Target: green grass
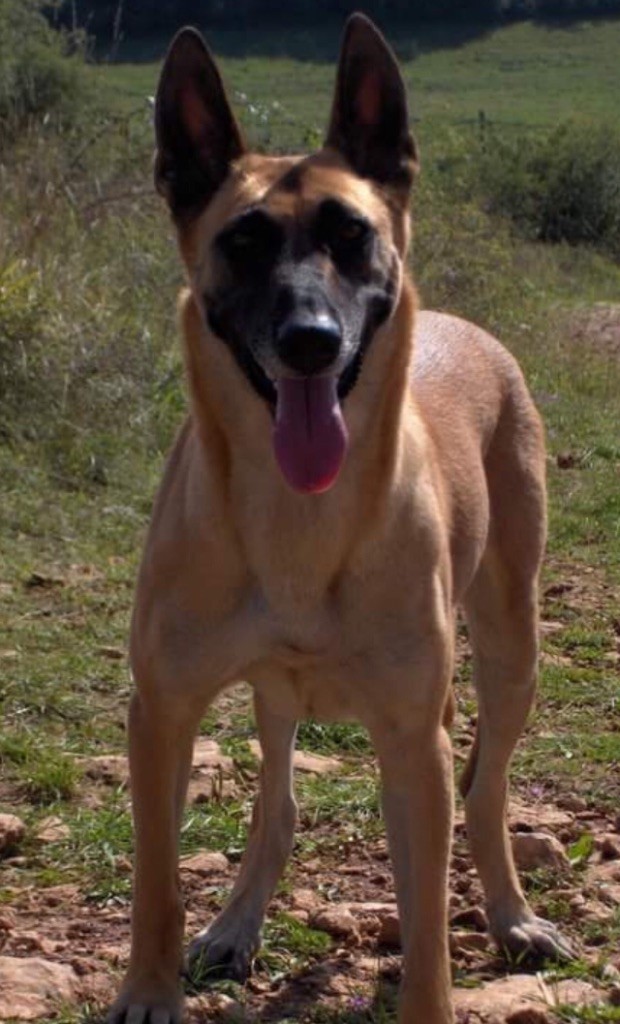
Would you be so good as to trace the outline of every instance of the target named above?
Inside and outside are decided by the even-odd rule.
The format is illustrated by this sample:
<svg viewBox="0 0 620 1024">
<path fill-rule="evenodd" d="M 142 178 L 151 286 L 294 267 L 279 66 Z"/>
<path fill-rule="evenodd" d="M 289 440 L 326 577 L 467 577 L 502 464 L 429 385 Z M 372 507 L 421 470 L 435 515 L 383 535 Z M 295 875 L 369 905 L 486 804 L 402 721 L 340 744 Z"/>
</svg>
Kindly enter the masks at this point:
<svg viewBox="0 0 620 1024">
<path fill-rule="evenodd" d="M 527 22 L 499 29 L 471 41 L 465 41 L 450 28 L 413 31 L 397 27 L 390 36 L 402 65 L 411 100 L 411 108 L 423 145 L 435 144 L 451 127 L 469 125 L 477 132 L 480 110 L 491 123 L 513 129 L 549 127 L 574 114 L 588 118 L 618 120 L 618 110 L 615 98 L 620 88 L 620 72 L 617 55 L 620 38 L 620 20 L 544 28 Z M 333 88 L 333 68 L 340 28 L 328 31 L 307 32 L 305 52 L 309 58 L 300 62 L 286 55 L 301 50 L 295 39 L 284 38 L 276 49 L 273 34 L 253 30 L 250 40 L 245 32 L 242 41 L 230 34 L 213 34 L 212 45 L 220 59 L 227 83 L 242 114 L 251 103 L 268 119 L 255 125 L 258 137 L 278 145 L 300 147 L 308 131 L 323 132 Z M 142 63 L 132 63 L 131 47 L 124 50 L 122 64 L 93 68 L 96 83 L 127 109 L 142 105 L 155 91 L 159 63 L 168 41 L 155 41 L 150 52 L 144 47 L 134 55 Z M 241 51 L 242 57 L 225 55 Z"/>
</svg>

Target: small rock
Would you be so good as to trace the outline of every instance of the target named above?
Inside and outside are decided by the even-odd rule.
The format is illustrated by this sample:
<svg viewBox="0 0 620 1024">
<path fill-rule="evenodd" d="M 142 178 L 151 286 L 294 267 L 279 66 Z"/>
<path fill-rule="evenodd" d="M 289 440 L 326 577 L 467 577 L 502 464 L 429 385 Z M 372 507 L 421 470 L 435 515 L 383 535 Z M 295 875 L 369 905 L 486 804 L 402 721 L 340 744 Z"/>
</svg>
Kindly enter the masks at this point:
<svg viewBox="0 0 620 1024">
<path fill-rule="evenodd" d="M 485 951 L 488 947 L 488 937 L 483 933 L 475 931 L 454 931 L 450 933 L 449 940 L 451 953 L 455 954 L 466 952 Z"/>
<path fill-rule="evenodd" d="M 485 912 L 481 907 L 475 906 L 458 911 L 451 916 L 451 923 L 454 927 L 481 932 L 488 932 L 488 920 Z"/>
<path fill-rule="evenodd" d="M 562 809 L 576 813 L 586 811 L 588 806 L 585 799 L 575 794 L 566 794 L 558 799 L 557 804 Z"/>
<path fill-rule="evenodd" d="M 565 870 L 571 866 L 563 846 L 555 836 L 535 832 L 529 833 L 517 832 L 512 838 L 512 848 L 517 868 L 527 871 L 543 868 L 551 868 L 555 870 Z"/>
<path fill-rule="evenodd" d="M 66 582 L 64 578 L 41 573 L 37 571 L 33 571 L 29 577 L 25 581 L 25 586 L 29 589 L 38 588 L 42 588 L 46 589 L 56 587 L 64 586 Z"/>
<path fill-rule="evenodd" d="M 620 984 L 613 984 L 609 990 L 608 996 L 610 1004 L 617 1007 L 620 1006 Z"/>
<path fill-rule="evenodd" d="M 97 654 L 110 660 L 124 660 L 126 657 L 126 653 L 123 649 L 111 646 L 102 646 L 97 649 Z"/>
<path fill-rule="evenodd" d="M 87 759 L 86 774 L 91 778 L 102 782 L 108 785 L 123 786 L 128 785 L 129 775 L 129 768 L 128 759 L 125 755 L 105 754 Z"/>
<path fill-rule="evenodd" d="M 292 904 L 294 909 L 310 912 L 316 910 L 319 900 L 316 893 L 313 890 L 301 889 L 293 892 L 292 897 Z"/>
<path fill-rule="evenodd" d="M 389 947 L 400 948 L 402 940 L 398 915 L 395 913 L 389 913 L 382 917 L 380 921 L 380 927 L 377 939 L 379 945 Z"/>
<path fill-rule="evenodd" d="M 342 763 L 339 758 L 310 753 L 300 750 L 295 750 L 293 760 L 294 768 L 304 772 L 320 775 L 338 771 L 342 768 Z M 250 740 L 249 745 L 251 752 L 256 756 L 259 761 L 262 760 L 262 752 L 260 747 L 260 743 L 256 740 Z"/>
<path fill-rule="evenodd" d="M 539 832 L 544 829 L 553 830 L 559 828 L 570 827 L 574 822 L 573 814 L 566 810 L 547 803 L 523 803 L 515 799 L 510 802 L 509 809 L 509 822 L 512 831 Z"/>
<path fill-rule="evenodd" d="M 605 923 L 609 921 L 615 916 L 613 910 L 594 900 L 590 900 L 585 902 L 584 906 L 579 910 L 581 915 L 599 923 Z"/>
<path fill-rule="evenodd" d="M 13 910 L 8 907 L 3 907 L 0 913 L 0 932 L 11 932 L 17 925 L 17 919 Z"/>
<path fill-rule="evenodd" d="M 242 1022 L 245 1018 L 245 1013 L 242 1004 L 230 996 L 223 993 L 217 993 L 211 997 L 210 1004 L 210 1008 L 214 1016 L 215 1020 L 229 1022 Z"/>
<path fill-rule="evenodd" d="M 453 887 L 454 891 L 459 894 L 462 895 L 466 894 L 472 888 L 472 881 L 467 875 L 460 875 L 454 880 Z"/>
<path fill-rule="evenodd" d="M 199 736 L 194 745 L 192 761 L 192 765 L 193 769 L 204 769 L 211 771 L 220 769 L 223 771 L 232 771 L 234 767 L 233 759 L 229 756 L 223 754 L 218 743 L 210 738 L 203 736 Z"/>
<path fill-rule="evenodd" d="M 26 827 L 23 821 L 15 815 L 11 814 L 0 814 L 0 856 L 4 856 L 11 853 L 19 846 L 25 835 Z"/>
<path fill-rule="evenodd" d="M 454 999 L 457 1010 L 463 1014 L 477 1015 L 484 1020 L 503 1021 L 507 1018 L 514 1024 L 514 1020 L 509 1016 L 531 1008 L 543 1012 L 544 1005 L 550 1006 L 567 1004 L 580 1006 L 591 1004 L 599 1000 L 599 993 L 591 984 L 578 980 L 570 979 L 547 985 L 541 975 L 522 975 L 518 974 L 499 979 L 485 984 L 479 988 L 470 990 L 454 989 Z"/>
<path fill-rule="evenodd" d="M 0 956 L 0 1020 L 32 1020 L 49 1015 L 59 1003 L 73 1003 L 77 995 L 77 976 L 70 966 L 37 958 L 20 958 Z"/>
<path fill-rule="evenodd" d="M 199 853 L 181 858 L 179 866 L 181 870 L 184 870 L 202 877 L 208 877 L 212 875 L 221 873 L 227 870 L 229 866 L 229 862 L 226 856 L 220 852 L 199 852 Z"/>
<path fill-rule="evenodd" d="M 602 978 L 607 981 L 617 982 L 620 981 L 620 970 L 613 963 L 608 963 L 604 965 L 602 972 Z"/>
<path fill-rule="evenodd" d="M 70 827 L 57 816 L 51 816 L 42 820 L 39 824 L 36 834 L 37 840 L 45 844 L 57 842 L 69 837 L 71 833 Z"/>
<path fill-rule="evenodd" d="M 604 860 L 613 860 L 620 859 L 620 836 L 612 834 L 607 834 L 602 837 L 600 847 L 601 858 Z"/>
<path fill-rule="evenodd" d="M 316 911 L 309 916 L 309 925 L 313 928 L 323 931 L 335 938 L 343 938 L 359 940 L 359 934 L 356 920 L 350 912 L 340 907 L 326 907 Z"/>
<path fill-rule="evenodd" d="M 67 883 L 50 887 L 44 890 L 42 895 L 45 902 L 49 907 L 63 906 L 65 907 L 72 903 L 79 902 L 81 894 L 80 889 L 77 885 L 71 883 Z"/>
<path fill-rule="evenodd" d="M 535 1007 L 526 1007 L 509 1014 L 505 1019 L 505 1024 L 552 1024 L 552 1020 L 547 1013 L 540 1009 Z"/>
<path fill-rule="evenodd" d="M 56 944 L 45 937 L 36 932 L 31 931 L 27 932 L 21 932 L 13 936 L 12 945 L 17 952 L 29 954 L 36 952 L 49 955 L 55 952 Z"/>
<path fill-rule="evenodd" d="M 187 795 L 187 803 L 191 805 L 209 803 L 232 798 L 236 792 L 236 787 L 234 781 L 219 774 L 209 774 L 190 779 Z"/>
</svg>

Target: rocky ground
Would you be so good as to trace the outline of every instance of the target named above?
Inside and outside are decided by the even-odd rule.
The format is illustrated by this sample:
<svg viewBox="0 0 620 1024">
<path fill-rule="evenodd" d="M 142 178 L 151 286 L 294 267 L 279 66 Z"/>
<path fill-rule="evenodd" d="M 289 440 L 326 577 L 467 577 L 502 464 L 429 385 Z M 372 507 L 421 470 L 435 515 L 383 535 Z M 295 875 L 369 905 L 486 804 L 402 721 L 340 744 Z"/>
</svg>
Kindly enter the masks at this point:
<svg viewBox="0 0 620 1024">
<path fill-rule="evenodd" d="M 490 944 L 479 885 L 466 850 L 462 813 L 457 815 L 451 886 L 451 946 L 455 984 L 454 995 L 459 1023 L 541 1024 L 558 1019 L 555 1008 L 605 1006 L 620 1005 L 620 950 L 600 958 L 607 930 L 620 905 L 620 819 L 589 805 L 581 797 L 566 795 L 557 804 L 514 798 L 509 818 L 515 856 L 522 871 L 540 883 L 531 896 L 537 910 L 557 918 L 578 952 L 577 969 L 548 974 L 532 972 L 517 964 L 507 965 Z M 356 842 L 290 867 L 286 882 L 273 902 L 271 917 L 282 926 L 283 958 L 272 937 L 270 958 L 257 960 L 253 976 L 244 987 L 227 985 L 187 998 L 190 1021 L 213 1019 L 270 1021 L 303 1020 L 319 1004 L 337 1020 L 363 1022 L 385 1019 L 373 1015 L 373 1004 L 390 1005 L 400 968 L 398 923 L 386 842 L 380 838 L 361 846 Z M 113 900 L 101 905 L 85 900 L 78 884 L 23 888 L 18 885 L 24 824 L 15 815 L 0 815 L 0 850 L 4 856 L 5 889 L 12 901 L 0 908 L 0 1021 L 46 1019 L 79 1000 L 94 1017 L 110 996 L 129 952 L 129 909 Z M 181 876 L 187 904 L 189 933 L 204 926 L 221 904 L 222 893 L 232 882 L 239 858 L 207 850 L 181 858 Z M 196 745 L 189 801 L 204 801 L 236 785 L 234 761 L 212 739 L 200 738 Z M 101 787 L 127 785 L 127 763 L 122 755 L 94 758 L 85 765 L 93 800 Z M 340 758 L 298 753 L 297 772 L 336 775 L 342 768 Z M 41 823 L 37 839 L 42 846 L 53 844 L 66 827 L 60 819 L 50 818 Z M 295 922 L 303 926 L 303 946 L 310 936 L 321 936 L 315 956 L 295 949 Z M 130 872 L 130 862 L 118 859 L 117 871 Z"/>
</svg>

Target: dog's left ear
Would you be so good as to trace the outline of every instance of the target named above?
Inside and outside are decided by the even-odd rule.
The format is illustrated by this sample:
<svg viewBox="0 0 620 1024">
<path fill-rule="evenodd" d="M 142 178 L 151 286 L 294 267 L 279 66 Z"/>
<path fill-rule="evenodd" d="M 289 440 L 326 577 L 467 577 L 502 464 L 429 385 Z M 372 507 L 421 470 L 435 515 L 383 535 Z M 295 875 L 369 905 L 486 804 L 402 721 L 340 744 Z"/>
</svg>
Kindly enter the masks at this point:
<svg viewBox="0 0 620 1024">
<path fill-rule="evenodd" d="M 245 149 L 240 131 L 228 101 L 217 66 L 200 33 L 190 28 L 184 28 L 176 35 L 166 56 L 158 87 L 155 110 L 157 149 L 155 163 L 155 181 L 157 189 L 167 199 L 173 213 L 177 217 L 194 214 L 205 207 L 227 176 L 231 162 L 241 156 Z"/>
<path fill-rule="evenodd" d="M 417 166 L 417 153 L 415 143 L 409 128 L 406 92 L 395 56 L 380 32 L 367 17 L 358 13 L 350 17 L 345 28 L 337 74 L 336 87 L 326 144 L 340 151 L 358 174 L 384 185 L 407 191 L 411 186 Z"/>
</svg>

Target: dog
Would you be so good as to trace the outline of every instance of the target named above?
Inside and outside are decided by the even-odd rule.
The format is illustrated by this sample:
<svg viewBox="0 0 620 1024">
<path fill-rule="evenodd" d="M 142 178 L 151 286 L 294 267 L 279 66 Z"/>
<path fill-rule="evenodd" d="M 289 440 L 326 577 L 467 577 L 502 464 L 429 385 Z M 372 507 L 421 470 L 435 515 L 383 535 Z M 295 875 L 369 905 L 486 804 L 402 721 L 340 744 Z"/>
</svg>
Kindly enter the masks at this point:
<svg viewBox="0 0 620 1024">
<path fill-rule="evenodd" d="M 369 730 L 380 766 L 383 809 L 392 858 L 404 957 L 398 1005 L 399 1024 L 448 1024 L 452 1021 L 447 890 L 453 804 L 450 728 L 456 607 L 464 608 L 471 640 L 479 713 L 476 738 L 462 782 L 471 851 L 483 885 L 491 933 L 499 946 L 517 955 L 570 956 L 570 947 L 551 924 L 533 915 L 517 879 L 505 818 L 508 764 L 534 697 L 537 656 L 537 582 L 545 540 L 544 438 L 540 420 L 514 358 L 482 329 L 450 315 L 420 311 L 407 267 L 410 191 L 419 160 L 409 127 L 405 90 L 394 55 L 373 23 L 360 14 L 350 17 L 343 38 L 329 128 L 323 148 L 309 156 L 266 156 L 247 152 L 213 59 L 196 30 L 179 32 L 165 59 L 156 102 L 156 185 L 170 207 L 188 280 L 179 302 L 192 411 L 173 448 L 157 497 L 138 582 L 131 632 L 131 661 L 136 686 L 129 712 L 129 748 L 136 845 L 130 965 L 109 1019 L 114 1024 L 174 1024 L 182 1015 L 183 913 L 177 878 L 177 842 L 195 735 L 207 707 L 224 688 L 242 679 L 251 682 L 263 759 L 249 842 L 230 900 L 215 921 L 190 945 L 189 958 L 242 980 L 258 948 L 264 913 L 292 847 L 296 808 L 291 782 L 297 720 L 355 718 Z"/>
</svg>

